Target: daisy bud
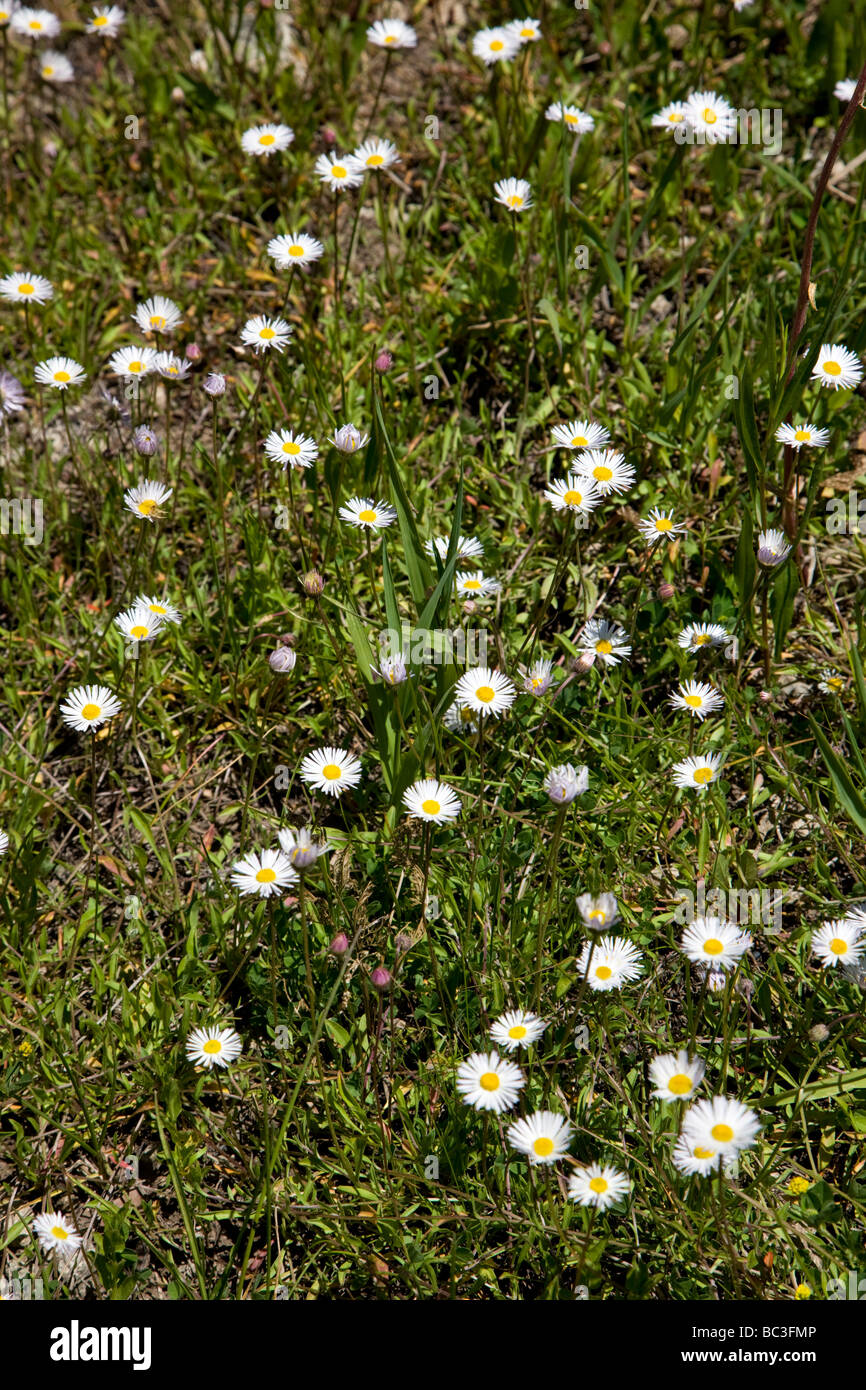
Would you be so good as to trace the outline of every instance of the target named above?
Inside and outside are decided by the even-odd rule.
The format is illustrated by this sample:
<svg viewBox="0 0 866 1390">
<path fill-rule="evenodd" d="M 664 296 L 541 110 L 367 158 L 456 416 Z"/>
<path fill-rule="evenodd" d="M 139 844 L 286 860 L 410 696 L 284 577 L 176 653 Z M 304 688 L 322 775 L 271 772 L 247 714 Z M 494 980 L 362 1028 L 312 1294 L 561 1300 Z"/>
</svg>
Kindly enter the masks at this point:
<svg viewBox="0 0 866 1390">
<path fill-rule="evenodd" d="M 187 359 L 194 362 L 200 360 L 202 356 L 202 352 L 197 343 L 193 342 L 187 345 L 185 351 L 185 355 Z"/>
<path fill-rule="evenodd" d="M 390 352 L 383 350 L 378 355 L 375 360 L 375 367 L 378 372 L 385 373 L 390 371 L 393 365 L 393 357 Z"/>
<path fill-rule="evenodd" d="M 664 582 L 658 586 L 658 596 L 661 600 L 666 601 L 670 599 L 674 596 L 676 591 L 674 586 L 670 583 Z"/>
<path fill-rule="evenodd" d="M 226 378 L 222 374 L 216 373 L 210 373 L 206 378 L 203 384 L 203 388 L 207 394 L 213 397 L 220 396 L 226 391 Z"/>
<path fill-rule="evenodd" d="M 321 132 L 324 143 L 328 145 L 332 145 L 336 143 L 336 133 L 329 127 L 324 127 Z"/>
<path fill-rule="evenodd" d="M 478 605 L 473 599 L 467 599 L 463 604 L 463 612 L 470 616 L 478 612 Z"/>
<path fill-rule="evenodd" d="M 349 949 L 349 940 L 345 933 L 340 933 L 331 940 L 329 948 L 330 953 L 336 956 L 341 956 Z"/>
<path fill-rule="evenodd" d="M 594 664 L 594 656 L 588 652 L 583 652 L 578 657 L 571 659 L 570 666 L 573 671 L 578 674 L 586 674 L 591 670 Z"/>
<path fill-rule="evenodd" d="M 185 100 L 185 95 L 183 89 L 176 85 L 172 90 L 171 94 L 171 98 L 174 103 L 178 105 L 184 104 Z"/>
<path fill-rule="evenodd" d="M 570 764 L 554 767 L 544 780 L 543 788 L 552 802 L 557 805 L 567 805 L 588 789 L 588 768 L 582 765 L 577 768 Z"/>
<path fill-rule="evenodd" d="M 275 649 L 268 658 L 269 665 L 276 674 L 290 674 L 295 666 L 297 658 L 293 650 L 287 646 L 282 646 Z"/>
<path fill-rule="evenodd" d="M 771 692 L 766 690 L 762 690 L 759 694 L 759 698 L 763 703 L 767 704 L 771 702 L 773 698 Z"/>
<path fill-rule="evenodd" d="M 282 634 L 277 640 L 281 646 L 292 647 L 296 646 L 296 636 L 292 633 L 285 634 Z"/>
<path fill-rule="evenodd" d="M 138 454 L 145 456 L 151 456 L 155 454 L 159 446 L 158 438 L 154 431 L 146 426 L 140 426 L 133 435 L 133 444 Z"/>
<path fill-rule="evenodd" d="M 371 973 L 370 980 L 372 985 L 378 990 L 383 992 L 388 990 L 392 983 L 392 974 L 383 966 L 375 968 Z"/>
<path fill-rule="evenodd" d="M 313 570 L 304 576 L 303 587 L 306 594 L 311 597 L 318 598 L 322 593 L 324 589 L 324 580 L 321 574 L 317 570 Z"/>
<path fill-rule="evenodd" d="M 395 939 L 395 948 L 398 955 L 404 954 L 411 948 L 413 943 L 411 937 L 404 933 L 398 933 Z"/>
<path fill-rule="evenodd" d="M 827 1041 L 830 1035 L 829 1030 L 826 1025 L 822 1023 L 818 1023 L 811 1028 L 808 1034 L 810 1041 L 816 1044 L 821 1044 Z"/>
</svg>

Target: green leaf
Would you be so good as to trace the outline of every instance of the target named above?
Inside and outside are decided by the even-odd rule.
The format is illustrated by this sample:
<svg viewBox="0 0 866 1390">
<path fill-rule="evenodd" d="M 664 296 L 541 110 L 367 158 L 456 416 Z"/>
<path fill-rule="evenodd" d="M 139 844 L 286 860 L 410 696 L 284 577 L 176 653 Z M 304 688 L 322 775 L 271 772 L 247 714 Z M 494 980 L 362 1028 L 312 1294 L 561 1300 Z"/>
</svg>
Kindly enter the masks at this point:
<svg viewBox="0 0 866 1390">
<path fill-rule="evenodd" d="M 837 799 L 850 818 L 862 833 L 866 833 L 866 802 L 861 794 L 854 786 L 847 769 L 832 748 L 824 734 L 812 716 L 808 715 L 808 719 L 823 759 L 831 778 Z"/>
</svg>

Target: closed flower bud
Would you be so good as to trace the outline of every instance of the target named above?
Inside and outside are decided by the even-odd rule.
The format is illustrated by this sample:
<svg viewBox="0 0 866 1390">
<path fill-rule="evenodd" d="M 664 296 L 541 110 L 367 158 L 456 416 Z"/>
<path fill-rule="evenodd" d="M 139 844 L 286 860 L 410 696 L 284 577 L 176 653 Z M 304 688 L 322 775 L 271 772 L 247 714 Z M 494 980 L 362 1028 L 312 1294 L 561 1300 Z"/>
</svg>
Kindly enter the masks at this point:
<svg viewBox="0 0 866 1390">
<path fill-rule="evenodd" d="M 268 660 L 271 669 L 277 674 L 289 674 L 294 669 L 297 659 L 294 651 L 289 646 L 280 646 L 270 653 Z"/>
<path fill-rule="evenodd" d="M 374 364 L 377 371 L 384 373 L 390 371 L 393 366 L 393 355 L 389 352 L 383 349 L 377 356 Z"/>
<path fill-rule="evenodd" d="M 207 394 L 213 397 L 220 396 L 225 393 L 226 387 L 226 379 L 224 375 L 217 373 L 210 373 L 206 378 L 203 384 L 203 388 Z"/>
<path fill-rule="evenodd" d="M 317 570 L 313 570 L 305 575 L 303 582 L 303 587 L 305 592 L 308 596 L 318 598 L 322 593 L 324 589 L 324 580 L 321 574 Z"/>
<path fill-rule="evenodd" d="M 404 954 L 411 948 L 413 943 L 411 937 L 405 933 L 398 933 L 395 939 L 395 948 L 398 955 Z"/>
<path fill-rule="evenodd" d="M 375 968 L 371 973 L 370 980 L 372 985 L 378 990 L 383 992 L 389 989 L 392 983 L 392 974 L 383 966 Z"/>
<path fill-rule="evenodd" d="M 662 582 L 658 588 L 658 597 L 663 601 L 667 601 L 673 597 L 676 591 L 675 586 L 667 582 Z"/>
<path fill-rule="evenodd" d="M 194 362 L 200 360 L 202 356 L 202 352 L 199 346 L 195 342 L 191 342 L 186 346 L 185 355 L 188 360 Z"/>
<path fill-rule="evenodd" d="M 336 956 L 340 956 L 346 953 L 349 947 L 349 940 L 345 933 L 340 933 L 333 938 L 330 944 L 329 949 L 330 953 Z"/>
<path fill-rule="evenodd" d="M 145 425 L 137 428 L 133 436 L 133 443 L 137 453 L 143 456 L 151 456 L 155 454 L 159 446 L 158 438 L 154 431 Z"/>
</svg>

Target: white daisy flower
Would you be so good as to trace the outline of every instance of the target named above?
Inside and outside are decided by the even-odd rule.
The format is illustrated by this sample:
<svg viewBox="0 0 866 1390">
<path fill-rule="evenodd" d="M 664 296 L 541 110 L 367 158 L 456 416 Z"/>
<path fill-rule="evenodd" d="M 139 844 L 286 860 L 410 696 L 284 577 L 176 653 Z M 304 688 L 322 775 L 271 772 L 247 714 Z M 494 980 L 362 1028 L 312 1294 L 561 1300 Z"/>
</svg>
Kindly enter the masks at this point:
<svg viewBox="0 0 866 1390">
<path fill-rule="evenodd" d="M 801 425 L 795 426 L 782 423 L 775 432 L 776 440 L 798 451 L 804 447 L 810 448 L 815 447 L 823 448 L 828 444 L 830 436 L 829 431 L 825 429 L 815 428 L 810 425 Z"/>
<path fill-rule="evenodd" d="M 501 1048 L 510 1053 L 522 1047 L 528 1047 L 540 1038 L 548 1026 L 546 1022 L 533 1013 L 521 1010 L 511 1010 L 500 1016 L 490 1027 L 490 1036 Z"/>
<path fill-rule="evenodd" d="M 672 541 L 674 537 L 685 532 L 685 524 L 674 522 L 674 511 L 666 512 L 662 508 L 653 507 L 647 517 L 638 523 L 639 530 L 649 546 L 665 541 Z"/>
<path fill-rule="evenodd" d="M 544 496 L 553 506 L 556 511 L 568 510 L 587 514 L 596 508 L 603 499 L 593 480 L 575 473 L 570 473 L 567 478 L 553 481 L 550 486 L 544 490 Z"/>
<path fill-rule="evenodd" d="M 627 463 L 622 453 L 608 449 L 590 449 L 578 453 L 574 466 L 577 473 L 593 480 L 600 495 L 605 497 L 612 493 L 620 493 L 632 488 L 636 479 L 636 472 L 632 465 Z"/>
<path fill-rule="evenodd" d="M 5 854 L 8 849 L 9 843 L 9 837 L 7 833 L 3 831 L 0 831 L 0 855 Z"/>
<path fill-rule="evenodd" d="M 619 919 L 619 910 L 616 896 L 608 891 L 598 894 L 580 894 L 576 900 L 578 911 L 585 926 L 592 930 L 601 930 L 611 927 Z"/>
<path fill-rule="evenodd" d="M 694 1103 L 684 1114 L 682 1124 L 682 1137 L 697 1145 L 707 1148 L 716 1148 L 723 1157 L 753 1146 L 757 1139 L 760 1129 L 760 1122 L 756 1113 L 736 1099 L 718 1096 Z"/>
<path fill-rule="evenodd" d="M 20 381 L 10 373 L 4 370 L 0 370 L 0 414 L 13 414 L 23 409 L 25 401 L 24 389 Z"/>
<path fill-rule="evenodd" d="M 859 383 L 863 375 L 863 367 L 859 357 L 841 344 L 824 344 L 821 348 L 816 362 L 811 374 L 811 379 L 835 390 L 852 388 Z"/>
<path fill-rule="evenodd" d="M 271 461 L 295 468 L 310 468 L 318 455 L 318 446 L 312 438 L 289 429 L 273 430 L 264 441 L 264 449 L 267 456 Z"/>
<path fill-rule="evenodd" d="M 410 818 L 434 823 L 438 825 L 445 824 L 456 819 L 461 812 L 461 802 L 459 797 L 451 786 L 433 779 L 422 779 L 412 784 L 404 793 L 403 803 Z"/>
<path fill-rule="evenodd" d="M 494 1111 L 500 1113 L 513 1107 L 525 1082 L 523 1074 L 515 1064 L 499 1057 L 497 1053 L 474 1053 L 458 1066 L 456 1085 L 465 1103 L 471 1105 L 477 1110 Z"/>
<path fill-rule="evenodd" d="M 116 374 L 137 379 L 146 375 L 155 370 L 157 354 L 154 348 L 130 346 L 116 350 L 109 359 L 109 365 L 112 371 Z"/>
<path fill-rule="evenodd" d="M 711 967 L 716 970 L 726 970 L 736 967 L 745 953 L 749 950 L 752 944 L 752 937 L 748 932 L 742 931 L 732 923 L 715 916 L 697 916 L 685 929 L 681 939 L 680 948 L 691 962 Z"/>
<path fill-rule="evenodd" d="M 336 429 L 334 435 L 328 439 L 340 452 L 355 453 L 366 445 L 369 440 L 370 436 L 355 427 L 351 422 Z"/>
<path fill-rule="evenodd" d="M 86 25 L 86 32 L 100 35 L 103 39 L 116 37 L 125 22 L 125 12 L 121 7 L 114 5 L 108 6 L 96 6 L 92 15 Z"/>
<path fill-rule="evenodd" d="M 466 705 L 482 716 L 494 715 L 498 716 L 508 709 L 516 697 L 516 691 L 513 683 L 508 677 L 497 670 L 484 667 L 469 669 L 457 682 L 455 688 L 455 701 L 461 705 Z"/>
<path fill-rule="evenodd" d="M 675 785 L 683 789 L 703 790 L 711 783 L 718 779 L 723 759 L 721 754 L 706 754 L 698 757 L 689 757 L 674 764 L 672 769 Z"/>
<path fill-rule="evenodd" d="M 147 334 L 171 333 L 184 324 L 180 310 L 174 301 L 163 295 L 156 295 L 138 304 L 132 318 L 142 333 Z"/>
<path fill-rule="evenodd" d="M 53 285 L 44 277 L 27 272 L 16 272 L 0 279 L 0 296 L 10 302 L 45 304 L 52 298 L 54 293 Z"/>
<path fill-rule="evenodd" d="M 257 354 L 272 349 L 281 352 L 288 343 L 294 330 L 283 318 L 259 315 L 253 317 L 246 322 L 241 334 L 241 341 L 244 345 L 252 346 Z"/>
<path fill-rule="evenodd" d="M 457 573 L 455 577 L 455 585 L 458 596 L 473 599 L 490 597 L 499 593 L 502 585 L 494 578 L 486 577 L 479 571 L 473 572 Z"/>
<path fill-rule="evenodd" d="M 716 1145 L 709 1146 L 681 1136 L 673 1148 L 672 1161 L 677 1170 L 687 1176 L 704 1176 L 718 1169 L 722 1158 L 721 1152 Z"/>
<path fill-rule="evenodd" d="M 267 243 L 267 253 L 274 261 L 278 269 L 283 270 L 297 268 L 306 269 L 324 255 L 324 245 L 315 238 L 302 233 L 293 233 L 276 236 Z"/>
<path fill-rule="evenodd" d="M 737 116 L 735 110 L 726 99 L 708 91 L 700 91 L 689 95 L 684 105 L 685 120 L 690 129 L 701 135 L 705 142 L 711 144 L 726 142 L 736 134 L 737 124 Z"/>
<path fill-rule="evenodd" d="M 392 18 L 374 22 L 366 31 L 367 40 L 376 46 L 388 49 L 405 49 L 414 48 L 417 44 L 417 35 L 414 29 L 402 20 Z"/>
<path fill-rule="evenodd" d="M 10 29 L 15 33 L 34 40 L 55 38 L 60 32 L 61 26 L 59 19 L 52 13 L 45 10 L 26 7 L 21 7 L 13 12 L 10 22 Z"/>
<path fill-rule="evenodd" d="M 687 1050 L 681 1049 L 675 1054 L 659 1054 L 650 1062 L 649 1073 L 655 1088 L 653 1095 L 657 1098 L 667 1101 L 681 1101 L 691 1096 L 700 1085 L 705 1073 L 705 1065 L 701 1059 L 690 1056 Z"/>
<path fill-rule="evenodd" d="M 685 103 L 681 101 L 676 101 L 666 105 L 658 112 L 653 115 L 651 125 L 656 128 L 666 128 L 671 130 L 685 122 Z"/>
<path fill-rule="evenodd" d="M 768 568 L 775 567 L 783 563 L 791 551 L 791 546 L 787 543 L 784 533 L 776 528 L 759 533 L 757 545 L 757 558 L 760 563 Z"/>
<path fill-rule="evenodd" d="M 46 1253 L 58 1252 L 62 1255 L 70 1255 L 83 1245 L 83 1237 L 77 1233 L 73 1224 L 62 1213 L 48 1212 L 38 1215 L 33 1223 L 33 1230 L 38 1239 L 41 1250 Z"/>
<path fill-rule="evenodd" d="M 287 149 L 294 139 L 294 132 L 288 125 L 267 123 L 246 130 L 241 137 L 242 150 L 247 155 L 259 157 L 268 157 L 277 152 L 281 152 Z"/>
<path fill-rule="evenodd" d="M 481 719 L 470 706 L 455 701 L 447 710 L 444 717 L 445 726 L 451 731 L 466 734 L 478 732 L 481 726 Z"/>
<path fill-rule="evenodd" d="M 148 608 L 141 605 L 136 605 L 121 613 L 113 620 L 116 625 L 129 642 L 153 641 L 159 634 L 164 626 L 163 619 L 154 613 Z"/>
<path fill-rule="evenodd" d="M 379 138 L 371 138 L 361 143 L 353 152 L 349 158 L 352 164 L 358 172 L 376 171 L 390 167 L 401 161 L 396 146 L 390 141 Z"/>
<path fill-rule="evenodd" d="M 496 196 L 496 201 L 515 213 L 526 211 L 533 206 L 530 184 L 526 180 L 511 178 L 507 178 L 494 183 L 494 189 Z"/>
<path fill-rule="evenodd" d="M 595 127 L 594 118 L 577 106 L 557 102 L 549 105 L 545 112 L 546 120 L 553 122 L 562 123 L 576 136 L 592 131 Z"/>
<path fill-rule="evenodd" d="M 173 489 L 155 480 L 144 479 L 124 493 L 124 504 L 136 517 L 153 522 L 158 519 L 160 506 L 172 495 Z"/>
<path fill-rule="evenodd" d="M 62 356 L 47 358 L 37 365 L 34 373 L 35 379 L 39 384 L 48 386 L 58 390 L 64 390 L 71 386 L 80 385 L 86 378 L 86 374 L 81 366 L 71 358 Z"/>
<path fill-rule="evenodd" d="M 294 829 L 287 827 L 278 831 L 278 840 L 281 848 L 295 870 L 301 872 L 313 866 L 319 857 L 330 852 L 330 847 L 327 843 L 314 840 L 308 828 Z"/>
<path fill-rule="evenodd" d="M 542 1109 L 512 1123 L 507 1130 L 508 1141 L 517 1151 L 526 1155 L 532 1165 L 554 1163 L 566 1153 L 572 1136 L 571 1127 L 565 1117 Z"/>
<path fill-rule="evenodd" d="M 589 771 L 585 764 L 575 768 L 571 763 L 556 766 L 548 772 L 543 783 L 543 789 L 551 801 L 557 805 L 566 805 L 571 803 L 576 797 L 585 793 L 588 787 Z"/>
<path fill-rule="evenodd" d="M 243 1043 L 239 1035 L 231 1028 L 195 1028 L 188 1037 L 186 1050 L 187 1058 L 196 1065 L 211 1069 L 215 1066 L 226 1067 L 238 1058 L 243 1049 Z"/>
<path fill-rule="evenodd" d="M 456 550 L 456 559 L 479 558 L 483 556 L 483 546 L 476 538 L 465 537 L 461 534 L 458 538 Z M 425 551 L 432 559 L 436 553 L 443 562 L 447 559 L 450 537 L 437 536 L 426 541 L 424 545 Z"/>
<path fill-rule="evenodd" d="M 576 964 L 581 976 L 585 976 L 591 989 L 604 992 L 619 988 L 624 984 L 639 977 L 643 969 L 643 955 L 629 940 L 603 936 L 599 940 L 586 943 Z"/>
<path fill-rule="evenodd" d="M 514 57 L 521 47 L 520 41 L 513 32 L 503 25 L 481 30 L 473 36 L 471 45 L 473 55 L 489 66 L 498 61 L 507 61 Z"/>
<path fill-rule="evenodd" d="M 576 643 L 582 655 L 594 662 L 597 657 L 607 665 L 615 665 L 631 654 L 632 648 L 625 630 L 618 623 L 593 618 L 588 621 Z"/>
<path fill-rule="evenodd" d="M 539 20 L 530 18 L 512 20 L 506 27 L 512 31 L 521 44 L 538 41 L 542 36 Z"/>
<path fill-rule="evenodd" d="M 351 498 L 347 504 L 339 508 L 339 515 L 342 520 L 362 528 L 378 530 L 393 524 L 397 518 L 396 510 L 389 504 L 355 496 Z"/>
<path fill-rule="evenodd" d="M 321 182 L 325 183 L 332 191 L 336 192 L 342 189 L 358 187 L 362 181 L 362 176 L 351 157 L 323 153 L 316 160 L 314 170 Z"/>
<path fill-rule="evenodd" d="M 601 448 L 610 443 L 610 433 L 606 428 L 585 419 L 580 419 L 552 428 L 553 444 L 575 450 L 583 450 Z"/>
<path fill-rule="evenodd" d="M 826 968 L 857 963 L 866 948 L 864 937 L 864 924 L 852 918 L 846 918 L 826 922 L 818 929 L 813 932 L 811 938 L 811 951 Z"/>
<path fill-rule="evenodd" d="M 672 707 L 684 710 L 702 722 L 708 715 L 724 707 L 725 697 L 710 684 L 689 680 L 679 684 L 677 692 L 669 698 L 669 703 Z"/>
<path fill-rule="evenodd" d="M 18 0 L 4 0 L 0 8 L 0 28 L 4 28 L 8 26 L 14 12 L 19 7 Z"/>
<path fill-rule="evenodd" d="M 64 55 L 52 50 L 46 50 L 41 60 L 39 68 L 41 78 L 46 81 L 54 83 L 65 83 L 73 81 L 75 76 L 73 65 Z"/>
<path fill-rule="evenodd" d="M 528 668 L 519 667 L 520 673 L 523 678 L 523 688 L 525 692 L 539 698 L 545 695 L 552 683 L 553 677 L 553 662 L 549 660 L 540 660 Z"/>
<path fill-rule="evenodd" d="M 61 717 L 66 724 L 77 732 L 95 731 L 108 719 L 119 713 L 122 707 L 120 702 L 108 687 L 97 685 L 75 687 L 69 692 L 65 700 L 60 706 Z"/>
<path fill-rule="evenodd" d="M 408 666 L 409 658 L 403 651 L 398 653 L 380 658 L 381 664 L 379 668 L 371 667 L 371 672 L 381 679 L 387 685 L 395 687 L 406 682 L 408 678 Z"/>
<path fill-rule="evenodd" d="M 297 875 L 288 857 L 280 850 L 265 849 L 259 854 L 249 853 L 233 865 L 231 876 L 232 883 L 242 896 L 255 895 L 267 898 L 297 881 Z"/>
<path fill-rule="evenodd" d="M 730 633 L 721 624 L 701 623 L 687 625 L 680 633 L 678 637 L 678 645 L 691 653 L 695 653 L 707 647 L 725 645 L 730 639 Z"/>
<path fill-rule="evenodd" d="M 165 350 L 157 353 L 154 365 L 161 378 L 168 380 L 182 381 L 186 379 L 191 371 L 192 363 L 186 359 L 182 359 L 170 351 Z"/>
<path fill-rule="evenodd" d="M 631 1188 L 630 1180 L 619 1170 L 611 1165 L 591 1164 L 580 1169 L 569 1179 L 568 1196 L 583 1206 L 590 1206 L 605 1210 L 619 1200 L 628 1194 Z"/>
<path fill-rule="evenodd" d="M 347 790 L 359 784 L 362 774 L 360 759 L 354 755 L 331 746 L 326 746 L 305 756 L 300 767 L 301 778 L 307 784 L 328 795 L 339 797 Z"/>
<path fill-rule="evenodd" d="M 165 623 L 172 624 L 181 624 L 182 616 L 178 608 L 173 605 L 165 598 L 158 598 L 142 594 L 136 597 L 135 606 L 143 608 L 160 619 Z"/>
<path fill-rule="evenodd" d="M 835 84 L 833 93 L 836 98 L 846 104 L 850 102 L 856 89 L 856 79 L 842 79 Z"/>
<path fill-rule="evenodd" d="M 845 681 L 842 675 L 836 669 L 827 667 L 821 671 L 821 678 L 818 684 L 819 690 L 826 694 L 839 695 L 845 689 Z"/>
</svg>

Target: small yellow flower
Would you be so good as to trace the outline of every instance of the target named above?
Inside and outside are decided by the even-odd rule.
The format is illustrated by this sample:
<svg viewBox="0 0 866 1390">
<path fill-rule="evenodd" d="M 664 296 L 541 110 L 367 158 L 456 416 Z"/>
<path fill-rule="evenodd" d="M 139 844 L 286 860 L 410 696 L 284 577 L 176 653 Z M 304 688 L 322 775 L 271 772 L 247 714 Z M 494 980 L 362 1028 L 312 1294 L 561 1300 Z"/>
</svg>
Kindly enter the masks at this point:
<svg viewBox="0 0 866 1390">
<path fill-rule="evenodd" d="M 33 1049 L 31 1042 L 27 1039 L 24 1039 L 18 1046 L 18 1052 L 23 1056 L 28 1056 L 32 1053 Z"/>
<path fill-rule="evenodd" d="M 796 1287 L 795 1292 L 795 1299 L 799 1301 L 808 1299 L 812 1296 L 812 1292 L 809 1286 L 803 1283 L 799 1283 Z"/>
<path fill-rule="evenodd" d="M 801 1176 L 795 1176 L 788 1182 L 788 1191 L 793 1195 L 798 1196 L 803 1194 L 809 1189 L 810 1185 L 809 1181 L 805 1178 Z"/>
</svg>

